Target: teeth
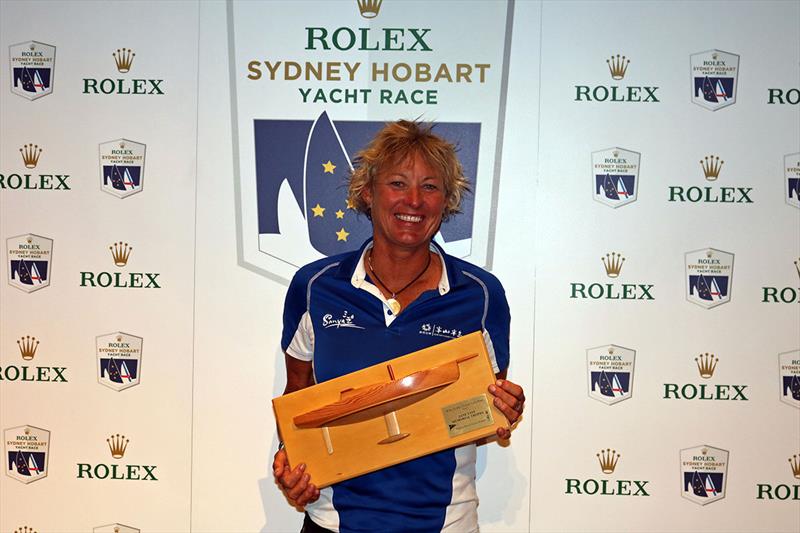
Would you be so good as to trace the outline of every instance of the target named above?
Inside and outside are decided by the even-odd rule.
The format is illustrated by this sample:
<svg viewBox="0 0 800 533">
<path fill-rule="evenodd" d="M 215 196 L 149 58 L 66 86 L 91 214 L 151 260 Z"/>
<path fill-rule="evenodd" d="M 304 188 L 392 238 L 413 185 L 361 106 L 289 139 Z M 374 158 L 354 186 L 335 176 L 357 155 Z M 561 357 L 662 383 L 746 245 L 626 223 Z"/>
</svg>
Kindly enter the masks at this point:
<svg viewBox="0 0 800 533">
<path fill-rule="evenodd" d="M 422 218 L 421 216 L 417 216 L 407 215 L 397 214 L 396 217 L 403 221 L 408 222 L 419 222 L 423 219 Z"/>
</svg>

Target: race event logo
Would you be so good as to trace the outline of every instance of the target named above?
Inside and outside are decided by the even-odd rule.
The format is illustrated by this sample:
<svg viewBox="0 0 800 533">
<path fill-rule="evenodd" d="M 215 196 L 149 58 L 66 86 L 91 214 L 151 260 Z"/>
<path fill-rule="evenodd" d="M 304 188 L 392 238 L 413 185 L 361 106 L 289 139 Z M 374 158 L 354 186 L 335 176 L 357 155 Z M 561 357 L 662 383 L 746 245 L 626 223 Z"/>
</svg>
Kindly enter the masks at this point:
<svg viewBox="0 0 800 533">
<path fill-rule="evenodd" d="M 731 297 L 732 274 L 734 254 L 711 248 L 708 248 L 685 253 L 685 266 L 687 289 L 687 300 L 707 309 L 729 302 Z"/>
<path fill-rule="evenodd" d="M 650 481 L 619 479 L 611 479 L 604 477 L 599 479 L 591 478 L 585 479 L 567 478 L 565 494 L 571 495 L 630 496 L 649 496 L 646 486 Z M 595 454 L 597 463 L 601 472 L 606 476 L 614 475 L 622 455 L 612 448 L 601 449 Z"/>
<path fill-rule="evenodd" d="M 33 360 L 39 352 L 40 340 L 29 335 L 25 335 L 15 341 L 16 342 L 19 354 L 23 361 L 22 365 L 8 364 L 0 366 L 0 383 L 4 381 L 11 382 L 41 382 L 64 383 L 68 381 L 66 375 L 66 367 L 54 366 L 30 366 L 24 363 Z"/>
<path fill-rule="evenodd" d="M 618 283 L 614 281 L 605 283 L 575 282 L 570 282 L 570 299 L 583 299 L 634 300 L 654 300 L 653 290 L 654 284 L 633 283 Z M 612 280 L 616 280 L 620 275 L 626 258 L 617 252 L 610 252 L 601 257 L 606 276 Z"/>
<path fill-rule="evenodd" d="M 146 145 L 125 139 L 118 139 L 99 144 L 99 155 L 101 182 L 101 190 L 119 198 L 125 198 L 141 191 L 143 187 L 145 156 Z"/>
<path fill-rule="evenodd" d="M 737 401 L 748 401 L 747 392 L 748 385 L 738 384 L 687 383 L 683 384 L 673 383 L 665 383 L 663 399 L 690 400 Z M 716 372 L 719 359 L 715 354 L 706 352 L 694 356 L 694 365 L 701 379 L 710 381 Z"/>
<path fill-rule="evenodd" d="M 6 171 L 0 174 L 0 190 L 71 190 L 67 181 L 71 177 L 67 174 L 32 174 L 23 170 L 13 170 L 10 172 Z M 36 169 L 44 149 L 37 144 L 29 143 L 19 148 L 20 157 L 19 162 L 28 170 Z"/>
<path fill-rule="evenodd" d="M 762 303 L 774 303 L 795 304 L 800 302 L 800 279 L 794 286 L 776 287 L 778 286 L 766 286 L 762 287 Z M 794 268 L 792 269 L 797 275 L 800 278 L 800 258 L 794 261 Z"/>
<path fill-rule="evenodd" d="M 800 152 L 796 153 L 788 154 L 784 157 L 784 185 L 786 193 L 786 201 L 789 205 L 800 208 Z"/>
<path fill-rule="evenodd" d="M 791 351 L 779 354 L 779 369 L 780 397 L 781 401 L 796 408 L 800 408 L 800 350 Z"/>
<path fill-rule="evenodd" d="M 80 271 L 80 287 L 119 288 L 146 289 L 161 289 L 159 277 L 160 273 L 147 272 L 93 271 Z M 126 269 L 134 248 L 126 242 L 120 241 L 112 244 L 108 247 L 114 266 L 120 269 Z"/>
<path fill-rule="evenodd" d="M 800 481 L 795 481 L 791 484 L 787 483 L 757 483 L 756 488 L 757 494 L 756 499 L 761 500 L 800 501 Z M 787 478 L 791 475 L 794 480 L 800 480 L 800 454 L 793 454 L 788 460 Z"/>
<path fill-rule="evenodd" d="M 631 85 L 601 85 L 592 86 L 584 85 L 576 85 L 575 101 L 600 102 L 646 102 L 655 103 L 660 101 L 655 93 L 660 87 Z M 631 61 L 626 55 L 612 54 L 606 61 L 607 71 L 613 81 L 620 81 L 624 79 Z"/>
<path fill-rule="evenodd" d="M 725 497 L 729 452 L 724 450 L 705 445 L 680 450 L 681 478 L 681 496 L 700 505 L 705 505 L 721 499 Z"/>
<path fill-rule="evenodd" d="M 434 122 L 433 132 L 454 144 L 473 193 L 465 195 L 461 213 L 443 223 L 435 239 L 448 253 L 491 269 L 494 225 L 501 149 L 507 66 L 504 53 L 510 45 L 507 23 L 508 3 L 473 1 L 469 10 L 454 11 L 445 3 L 428 3 L 416 18 L 409 14 L 415 7 L 394 2 L 360 1 L 358 10 L 352 2 L 321 2 L 311 14 L 302 4 L 287 5 L 282 15 L 290 22 L 265 36 L 252 22 L 275 19 L 267 4 L 237 3 L 232 6 L 231 74 L 235 101 L 233 121 L 237 167 L 240 264 L 272 278 L 287 281 L 301 265 L 323 257 L 357 249 L 372 233 L 371 222 L 347 203 L 347 183 L 356 155 L 386 123 L 403 118 Z M 488 42 L 477 43 L 460 29 L 470 25 L 480 26 Z"/>
<path fill-rule="evenodd" d="M 11 92 L 30 100 L 34 100 L 52 93 L 55 64 L 55 46 L 34 41 L 30 41 L 9 46 L 9 59 L 11 78 Z"/>
<path fill-rule="evenodd" d="M 9 268 L 9 284 L 25 292 L 29 293 L 50 286 L 53 240 L 48 238 L 32 234 L 25 234 L 7 239 L 7 264 Z"/>
<path fill-rule="evenodd" d="M 752 187 L 731 187 L 727 186 L 717 187 L 708 185 L 703 187 L 695 186 L 669 186 L 669 202 L 712 203 L 739 203 L 752 204 Z M 705 181 L 714 182 L 719 179 L 725 162 L 719 156 L 712 154 L 704 157 L 699 162 Z"/>
<path fill-rule="evenodd" d="M 114 523 L 110 524 L 96 527 L 93 529 L 93 533 L 140 533 L 140 529 L 118 523 Z"/>
<path fill-rule="evenodd" d="M 640 158 L 639 153 L 616 147 L 598 151 L 592 153 L 592 175 L 593 197 L 596 201 L 613 208 L 619 207 L 636 201 L 638 193 Z"/>
<path fill-rule="evenodd" d="M 49 455 L 50 434 L 48 430 L 27 425 L 6 429 L 4 433 L 4 456 L 6 460 L 6 475 L 26 484 L 45 478 L 48 473 L 47 467 Z"/>
<path fill-rule="evenodd" d="M 100 463 L 95 464 L 89 463 L 77 463 L 77 479 L 84 479 L 136 481 L 158 481 L 155 472 L 158 466 L 154 465 L 124 464 L 114 463 Z M 130 439 L 123 435 L 116 433 L 109 436 L 106 440 L 107 449 L 111 456 L 115 460 L 123 459 L 128 451 Z"/>
<path fill-rule="evenodd" d="M 628 399 L 632 396 L 632 392 L 635 357 L 635 350 L 612 344 L 586 349 L 587 365 L 588 393 L 589 397 L 609 405 Z"/>
<path fill-rule="evenodd" d="M 710 50 L 705 52 L 697 53 L 690 56 L 692 91 L 692 102 L 705 108 L 714 111 L 732 105 L 736 102 L 736 96 L 739 65 L 739 56 L 734 54 L 718 50 Z"/>
<path fill-rule="evenodd" d="M 83 78 L 83 94 L 96 94 L 137 95 L 164 95 L 163 85 L 164 79 L 143 78 L 111 77 L 99 79 L 95 78 Z M 109 54 L 113 59 L 113 64 L 118 74 L 127 74 L 132 70 L 136 54 L 131 48 L 122 47 Z"/>
<path fill-rule="evenodd" d="M 140 379 L 143 338 L 121 332 L 116 332 L 96 337 L 96 349 L 98 369 L 98 383 L 117 391 L 121 391 L 139 384 Z"/>
</svg>

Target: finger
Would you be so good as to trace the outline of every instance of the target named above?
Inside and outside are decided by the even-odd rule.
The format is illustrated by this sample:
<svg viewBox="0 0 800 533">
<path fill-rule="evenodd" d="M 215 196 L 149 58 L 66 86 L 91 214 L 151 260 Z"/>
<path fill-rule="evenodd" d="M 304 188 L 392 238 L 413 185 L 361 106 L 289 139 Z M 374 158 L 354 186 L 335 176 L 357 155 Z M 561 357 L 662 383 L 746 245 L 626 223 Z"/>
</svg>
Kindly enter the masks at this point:
<svg viewBox="0 0 800 533">
<path fill-rule="evenodd" d="M 503 440 L 509 440 L 511 436 L 511 432 L 510 430 L 506 428 L 500 427 L 501 428 L 497 428 L 496 433 L 499 438 Z"/>
<path fill-rule="evenodd" d="M 299 505 L 304 505 L 298 502 L 299 497 L 303 494 L 308 487 L 310 480 L 310 474 L 304 474 L 298 481 L 291 489 L 287 491 L 287 495 L 290 499 L 294 501 Z"/>
<path fill-rule="evenodd" d="M 509 422 L 513 424 L 521 415 L 520 411 L 516 410 L 510 405 L 506 403 L 498 397 L 496 397 L 493 402 L 496 407 L 500 410 Z"/>
<path fill-rule="evenodd" d="M 497 381 L 497 385 L 510 394 L 524 403 L 525 399 L 524 395 L 524 391 L 522 387 L 510 381 L 503 379 Z"/>
<path fill-rule="evenodd" d="M 316 501 L 319 497 L 319 491 L 314 484 L 309 483 L 306 489 L 296 500 L 296 504 L 300 506 L 304 506 L 309 503 Z"/>
<path fill-rule="evenodd" d="M 281 449 L 275 454 L 273 462 L 273 473 L 276 478 L 281 477 L 283 473 L 288 466 L 288 462 L 285 450 Z"/>
<path fill-rule="evenodd" d="M 498 399 L 504 404 L 508 406 L 512 409 L 521 412 L 523 403 L 520 399 L 507 392 L 506 390 L 495 385 L 490 385 L 489 390 L 495 397 L 495 405 L 501 406 L 497 402 Z"/>
<path fill-rule="evenodd" d="M 293 489 L 302 478 L 306 468 L 305 464 L 301 463 L 298 467 L 290 471 L 285 471 L 283 476 L 278 479 L 282 486 L 287 490 Z"/>
</svg>

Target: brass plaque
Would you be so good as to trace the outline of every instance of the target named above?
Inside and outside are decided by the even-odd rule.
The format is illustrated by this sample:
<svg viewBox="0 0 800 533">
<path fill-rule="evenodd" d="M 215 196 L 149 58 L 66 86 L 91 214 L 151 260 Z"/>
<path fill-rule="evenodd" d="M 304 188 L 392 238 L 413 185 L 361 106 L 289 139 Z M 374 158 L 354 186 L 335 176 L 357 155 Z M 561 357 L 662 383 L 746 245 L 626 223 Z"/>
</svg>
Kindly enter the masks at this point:
<svg viewBox="0 0 800 533">
<path fill-rule="evenodd" d="M 452 438 L 493 424 L 493 416 L 486 395 L 481 395 L 442 407 L 442 411 L 449 436 Z"/>
</svg>

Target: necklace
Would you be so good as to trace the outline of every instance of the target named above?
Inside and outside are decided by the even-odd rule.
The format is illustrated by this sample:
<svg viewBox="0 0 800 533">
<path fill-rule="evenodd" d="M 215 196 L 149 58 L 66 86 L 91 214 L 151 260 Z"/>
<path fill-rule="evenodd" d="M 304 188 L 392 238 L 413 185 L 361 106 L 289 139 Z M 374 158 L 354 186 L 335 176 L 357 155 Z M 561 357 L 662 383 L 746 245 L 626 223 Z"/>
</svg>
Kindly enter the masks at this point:
<svg viewBox="0 0 800 533">
<path fill-rule="evenodd" d="M 420 279 L 422 275 L 426 272 L 430 265 L 431 261 L 431 256 L 429 251 L 428 256 L 428 260 L 423 270 L 406 285 L 397 291 L 393 291 L 386 286 L 375 271 L 371 260 L 372 254 L 372 250 L 371 248 L 367 259 L 371 272 L 375 277 L 375 279 L 386 291 L 391 293 L 391 298 L 387 299 L 387 304 L 395 315 L 399 313 L 401 309 L 401 305 L 395 297 L 407 289 Z"/>
</svg>

